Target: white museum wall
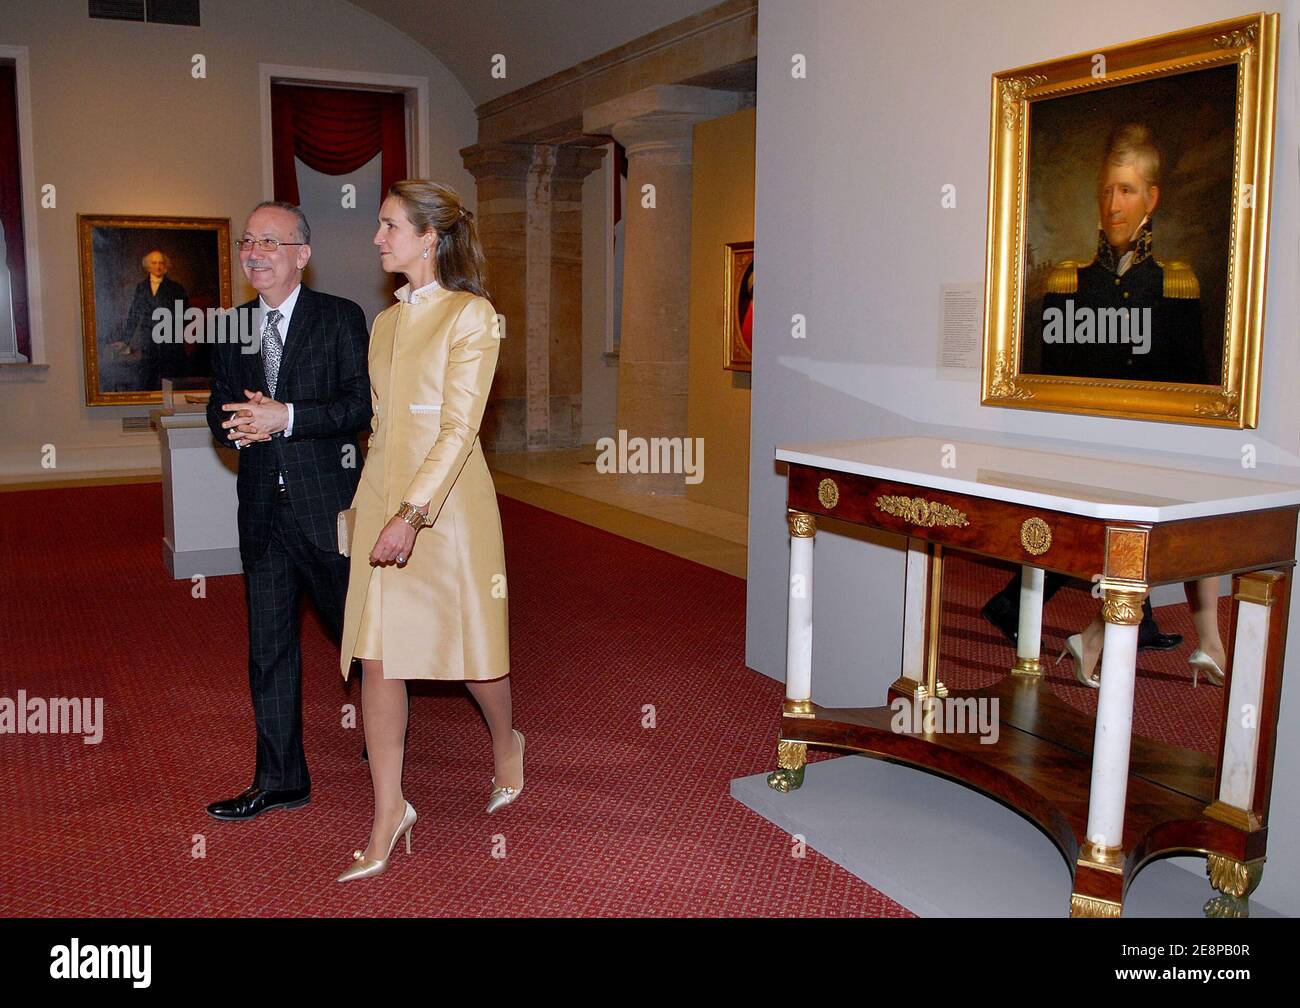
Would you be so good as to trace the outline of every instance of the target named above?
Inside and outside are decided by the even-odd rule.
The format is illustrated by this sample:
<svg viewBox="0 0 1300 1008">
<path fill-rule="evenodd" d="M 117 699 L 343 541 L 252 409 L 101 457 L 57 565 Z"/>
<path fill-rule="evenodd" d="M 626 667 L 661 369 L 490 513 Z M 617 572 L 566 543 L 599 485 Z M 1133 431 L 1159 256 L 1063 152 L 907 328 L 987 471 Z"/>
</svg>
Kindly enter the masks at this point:
<svg viewBox="0 0 1300 1008">
<path fill-rule="evenodd" d="M 685 487 L 685 499 L 744 515 L 748 507 L 750 395 L 750 373 L 724 370 L 725 352 L 723 337 L 727 305 L 725 245 L 754 239 L 754 191 L 755 109 L 751 107 L 695 124 L 692 151 L 692 195 L 687 436 L 700 439 L 705 451 L 704 479 Z"/>
<path fill-rule="evenodd" d="M 201 29 L 89 19 L 84 0 L 54 0 L 41 4 L 0 0 L 0 45 L 26 46 L 30 54 L 35 184 L 57 186 L 57 206 L 36 211 L 47 368 L 0 367 L 0 478 L 159 468 L 157 433 L 122 433 L 122 417 L 145 415 L 150 407 L 88 407 L 84 405 L 76 225 L 77 213 L 230 217 L 235 237 L 249 209 L 264 197 L 258 63 L 428 77 L 430 174 L 451 184 L 475 206 L 475 180 L 462 167 L 458 151 L 476 140 L 476 118 L 464 89 L 432 55 L 397 30 L 341 0 L 233 0 L 204 4 Z M 42 444 L 57 447 L 58 470 L 54 473 L 40 469 Z M 236 304 L 252 295 L 233 261 L 233 293 Z M 207 79 L 191 78 L 191 55 L 206 56 Z M 313 250 L 318 261 L 329 257 L 330 250 L 319 245 Z M 374 209 L 359 202 L 356 212 L 373 218 Z"/>
<path fill-rule="evenodd" d="M 299 205 L 307 216 L 312 230 L 313 256 L 305 273 L 304 282 L 312 287 L 351 299 L 362 308 L 368 322 L 372 322 L 377 314 L 393 302 L 394 277 L 382 269 L 378 248 L 372 243 L 377 227 L 377 211 L 382 199 L 382 156 L 377 153 L 366 165 L 344 176 L 331 176 L 316 171 L 295 158 L 299 190 Z M 345 206 L 341 188 L 344 183 L 355 186 L 355 206 Z"/>
<path fill-rule="evenodd" d="M 1084 10 L 1066 0 L 1018 2 L 820 0 L 818 4 L 766 2 L 759 6 L 756 247 L 762 250 L 753 386 L 746 664 L 783 682 L 788 555 L 784 475 L 773 460 L 778 443 L 919 433 L 997 444 L 1028 439 L 1080 454 L 1163 451 L 1239 463 L 1243 444 L 1255 444 L 1260 464 L 1296 465 L 1300 416 L 1297 316 L 1300 185 L 1297 173 L 1300 1 L 1281 2 L 1278 106 L 1260 427 L 1247 432 L 980 407 L 978 372 L 947 381 L 937 374 L 940 285 L 984 280 L 990 78 L 995 71 L 1248 13 L 1256 8 L 1227 0 L 1166 0 L 1137 6 L 1122 0 L 1099 0 Z M 902 553 L 896 537 L 821 533 L 815 546 L 813 699 L 824 706 L 879 704 L 900 666 Z M 1282 912 L 1300 913 L 1300 805 L 1291 798 L 1300 769 L 1300 735 L 1287 729 L 1300 709 L 1300 633 L 1293 633 L 1287 655 L 1292 672 L 1284 689 L 1267 867 L 1257 897 Z M 796 312 L 807 316 L 807 340 L 793 341 L 789 321 Z M 956 185 L 957 208 L 941 209 L 940 188 Z M 793 55 L 807 57 L 807 79 L 791 78 Z M 1299 591 L 1292 598 L 1292 621 L 1300 627 Z"/>
</svg>

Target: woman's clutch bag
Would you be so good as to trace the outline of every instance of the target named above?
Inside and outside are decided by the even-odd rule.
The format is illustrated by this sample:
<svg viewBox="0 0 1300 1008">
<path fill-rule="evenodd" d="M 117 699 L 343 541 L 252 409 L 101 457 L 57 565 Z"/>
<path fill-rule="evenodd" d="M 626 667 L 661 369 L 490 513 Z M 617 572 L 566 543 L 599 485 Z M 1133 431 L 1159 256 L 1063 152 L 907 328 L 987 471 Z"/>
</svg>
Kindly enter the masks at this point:
<svg viewBox="0 0 1300 1008">
<path fill-rule="evenodd" d="M 338 549 L 340 554 L 346 557 L 350 556 L 350 550 L 355 531 L 356 515 L 356 508 L 339 511 L 337 519 Z"/>
</svg>

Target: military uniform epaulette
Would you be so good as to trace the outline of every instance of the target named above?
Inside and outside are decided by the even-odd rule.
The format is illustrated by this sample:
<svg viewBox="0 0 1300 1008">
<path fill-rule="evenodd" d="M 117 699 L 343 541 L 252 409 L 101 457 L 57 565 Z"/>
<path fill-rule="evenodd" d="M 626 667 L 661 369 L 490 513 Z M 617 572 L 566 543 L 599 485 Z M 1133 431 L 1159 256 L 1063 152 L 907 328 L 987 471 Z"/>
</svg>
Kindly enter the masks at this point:
<svg viewBox="0 0 1300 1008">
<path fill-rule="evenodd" d="M 1181 262 L 1159 263 L 1163 271 L 1163 295 L 1168 298 L 1193 299 L 1200 298 L 1199 283 L 1194 273 L 1188 264 Z"/>
<path fill-rule="evenodd" d="M 1048 275 L 1046 288 L 1048 293 L 1059 294 L 1075 294 L 1078 290 L 1078 273 L 1081 263 L 1071 260 L 1065 260 L 1053 268 Z"/>
</svg>

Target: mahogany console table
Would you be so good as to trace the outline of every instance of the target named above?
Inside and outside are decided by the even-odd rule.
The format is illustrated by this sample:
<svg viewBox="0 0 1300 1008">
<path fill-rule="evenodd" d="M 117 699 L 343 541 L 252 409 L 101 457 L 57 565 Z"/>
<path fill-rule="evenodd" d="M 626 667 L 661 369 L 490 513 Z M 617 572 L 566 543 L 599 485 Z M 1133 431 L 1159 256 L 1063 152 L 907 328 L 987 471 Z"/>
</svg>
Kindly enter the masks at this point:
<svg viewBox="0 0 1300 1008">
<path fill-rule="evenodd" d="M 778 447 L 776 458 L 788 464 L 788 521 L 791 539 L 786 692 L 773 788 L 785 792 L 802 785 L 808 744 L 879 756 L 936 772 L 1005 802 L 1043 829 L 1073 867 L 1071 916 L 1119 916 L 1127 886 L 1146 862 L 1173 853 L 1205 853 L 1211 885 L 1224 894 L 1206 905 L 1210 915 L 1241 915 L 1261 877 L 1266 840 L 1300 485 L 1115 462 L 915 436 Z M 945 550 L 963 550 L 1023 565 L 1017 663 L 991 688 L 951 692 L 953 698 L 997 699 L 1000 738 L 991 746 L 972 733 L 896 729 L 895 706 L 831 710 L 811 703 L 813 541 L 819 516 L 896 533 L 907 541 L 901 674 L 889 687 L 887 701 L 950 697 L 938 674 L 942 564 Z M 1233 596 L 1221 731 L 1215 756 L 1131 735 L 1140 603 L 1151 585 L 1233 574 Z M 1105 632 L 1096 720 L 1060 701 L 1043 685 L 1039 660 L 1044 569 L 1100 583 Z"/>
</svg>

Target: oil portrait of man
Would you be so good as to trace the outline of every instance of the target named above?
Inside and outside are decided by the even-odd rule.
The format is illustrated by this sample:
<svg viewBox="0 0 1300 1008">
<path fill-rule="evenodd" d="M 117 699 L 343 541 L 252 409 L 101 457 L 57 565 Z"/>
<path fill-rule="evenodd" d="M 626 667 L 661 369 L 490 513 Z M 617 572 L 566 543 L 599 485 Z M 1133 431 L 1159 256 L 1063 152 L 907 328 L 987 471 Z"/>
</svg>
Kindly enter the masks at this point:
<svg viewBox="0 0 1300 1008">
<path fill-rule="evenodd" d="M 228 222 L 224 219 L 98 216 L 79 215 L 78 224 L 82 266 L 81 288 L 88 405 L 161 401 L 162 382 L 167 378 L 186 387 L 202 386 L 210 376 L 211 348 L 199 326 L 186 326 L 192 313 L 219 309 L 230 301 Z"/>
<path fill-rule="evenodd" d="M 1235 69 L 1230 67 L 1174 76 L 1040 103 L 1030 124 L 1030 178 L 1027 208 L 1021 371 L 1037 375 L 1184 385 L 1216 385 L 1220 382 L 1232 193 Z"/>
</svg>

